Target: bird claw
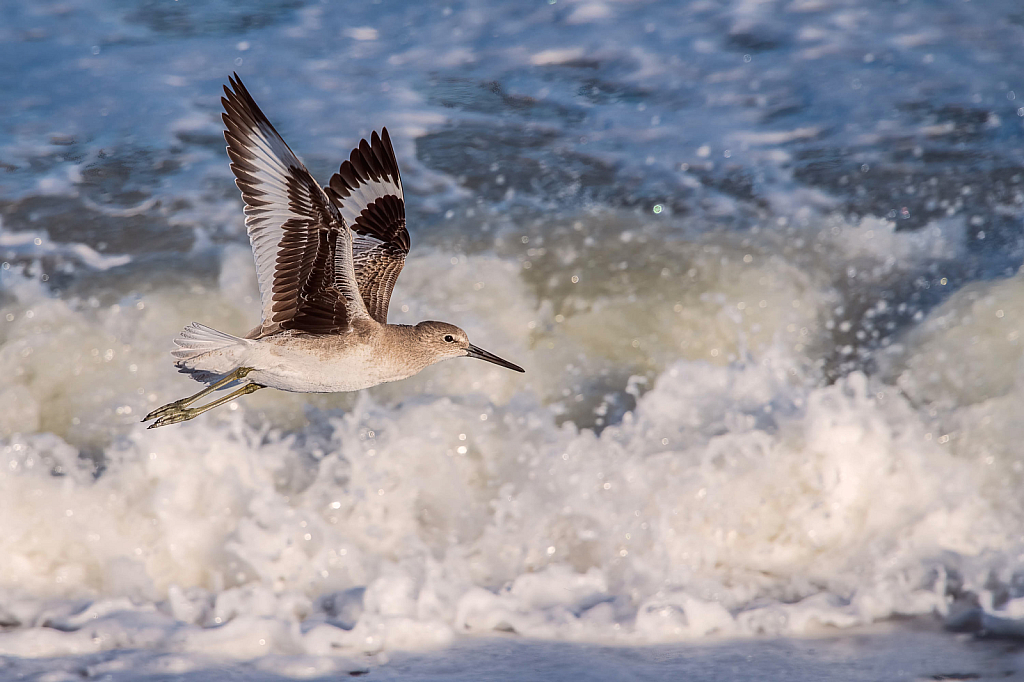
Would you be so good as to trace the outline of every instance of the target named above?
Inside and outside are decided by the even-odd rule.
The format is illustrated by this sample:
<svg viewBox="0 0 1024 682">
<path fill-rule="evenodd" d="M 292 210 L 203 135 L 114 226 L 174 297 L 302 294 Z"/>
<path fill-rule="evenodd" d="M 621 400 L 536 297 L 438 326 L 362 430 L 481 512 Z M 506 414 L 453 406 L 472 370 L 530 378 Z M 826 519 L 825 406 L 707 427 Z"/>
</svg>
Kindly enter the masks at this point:
<svg viewBox="0 0 1024 682">
<path fill-rule="evenodd" d="M 154 422 L 146 428 L 150 429 L 182 422 L 191 419 L 195 416 L 197 411 L 192 409 L 183 408 L 176 411 L 169 411 L 165 408 L 170 407 L 170 405 L 156 411 L 145 419 L 149 420 L 153 414 L 160 413 Z"/>
<path fill-rule="evenodd" d="M 184 410 L 189 398 L 185 398 L 165 405 L 150 412 L 141 422 L 146 422 L 158 418 L 166 414 L 180 410 Z M 149 427 L 153 428 L 155 424 Z M 167 422 L 171 424 L 175 422 Z"/>
</svg>

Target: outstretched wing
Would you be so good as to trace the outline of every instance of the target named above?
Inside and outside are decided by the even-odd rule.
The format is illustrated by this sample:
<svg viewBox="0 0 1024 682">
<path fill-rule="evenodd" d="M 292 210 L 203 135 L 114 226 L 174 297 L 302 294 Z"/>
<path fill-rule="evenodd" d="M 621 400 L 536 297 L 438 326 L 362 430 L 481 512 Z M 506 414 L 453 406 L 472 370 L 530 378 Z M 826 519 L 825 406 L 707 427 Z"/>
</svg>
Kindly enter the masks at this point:
<svg viewBox="0 0 1024 682">
<path fill-rule="evenodd" d="M 369 143 L 364 139 L 332 177 L 328 187 L 324 188 L 355 235 L 353 239 L 353 262 L 357 285 L 369 315 L 382 324 L 386 324 L 388 307 L 392 292 L 410 248 L 410 239 L 406 227 L 404 199 L 400 174 L 388 131 L 384 127 L 380 136 L 374 132 Z"/>
<path fill-rule="evenodd" d="M 338 333 L 348 329 L 353 319 L 368 316 L 359 293 L 352 261 L 352 237 L 337 209 L 267 119 L 235 73 L 221 101 L 224 107 L 225 138 L 233 172 L 245 203 L 246 225 L 255 257 L 262 308 L 262 327 L 257 335 L 263 336 L 282 329 L 293 329 L 315 333 Z"/>
</svg>

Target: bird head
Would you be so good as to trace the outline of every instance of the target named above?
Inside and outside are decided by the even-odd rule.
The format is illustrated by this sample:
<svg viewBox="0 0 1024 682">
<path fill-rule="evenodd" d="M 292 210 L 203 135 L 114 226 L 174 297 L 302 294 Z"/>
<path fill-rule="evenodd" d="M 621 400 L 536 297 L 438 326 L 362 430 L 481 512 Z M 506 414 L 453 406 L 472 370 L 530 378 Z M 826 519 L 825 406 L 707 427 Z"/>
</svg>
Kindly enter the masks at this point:
<svg viewBox="0 0 1024 682">
<path fill-rule="evenodd" d="M 436 321 L 427 321 L 417 324 L 416 328 L 420 342 L 427 350 L 431 358 L 431 364 L 444 360 L 457 357 L 469 357 L 481 359 L 518 372 L 525 372 L 522 368 L 470 343 L 466 332 L 457 326 L 448 323 Z"/>
</svg>

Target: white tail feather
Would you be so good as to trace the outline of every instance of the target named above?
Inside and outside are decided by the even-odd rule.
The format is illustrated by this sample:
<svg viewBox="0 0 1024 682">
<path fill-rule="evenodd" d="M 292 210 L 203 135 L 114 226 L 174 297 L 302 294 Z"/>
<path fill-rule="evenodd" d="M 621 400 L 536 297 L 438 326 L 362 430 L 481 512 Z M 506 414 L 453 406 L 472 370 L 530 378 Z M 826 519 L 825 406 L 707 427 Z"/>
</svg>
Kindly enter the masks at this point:
<svg viewBox="0 0 1024 682">
<path fill-rule="evenodd" d="M 185 328 L 173 342 L 179 347 L 171 352 L 178 367 L 187 370 L 196 370 L 218 374 L 229 372 L 240 366 L 251 345 L 249 341 L 194 322 Z"/>
</svg>

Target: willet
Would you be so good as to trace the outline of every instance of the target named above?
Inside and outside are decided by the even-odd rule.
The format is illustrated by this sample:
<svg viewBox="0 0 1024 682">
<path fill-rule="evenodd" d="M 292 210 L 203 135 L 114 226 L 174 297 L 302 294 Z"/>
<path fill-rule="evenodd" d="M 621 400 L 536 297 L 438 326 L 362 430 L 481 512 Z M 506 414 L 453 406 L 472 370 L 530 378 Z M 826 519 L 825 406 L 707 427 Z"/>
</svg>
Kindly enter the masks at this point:
<svg viewBox="0 0 1024 682">
<path fill-rule="evenodd" d="M 265 387 L 295 392 L 336 392 L 353 391 L 409 377 L 439 361 L 464 356 L 482 359 L 522 373 L 524 369 L 470 343 L 464 330 L 446 322 L 426 321 L 413 326 L 386 323 L 391 294 L 410 248 L 400 173 L 387 128 L 362 141 L 322 189 L 264 115 L 235 73 L 222 99 L 228 156 L 245 204 L 245 221 L 255 260 L 262 310 L 261 324 L 241 338 L 192 322 L 175 340 L 176 367 L 209 386 L 198 393 L 158 408 L 145 417 L 151 428 L 181 422 Z M 204 397 L 236 382 L 244 384 L 233 392 L 200 407 L 189 407 Z"/>
</svg>

